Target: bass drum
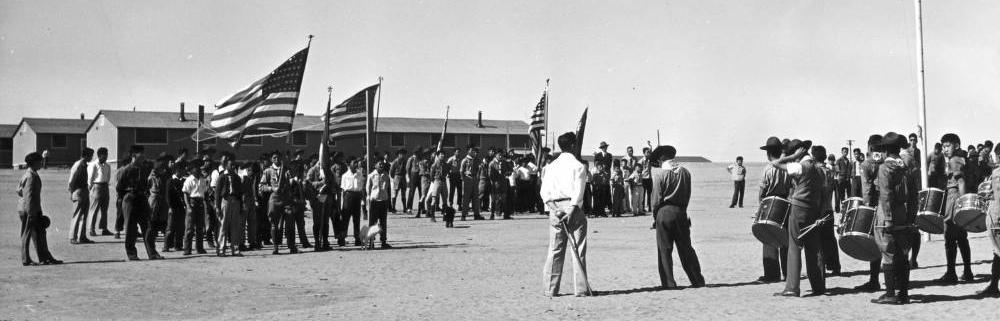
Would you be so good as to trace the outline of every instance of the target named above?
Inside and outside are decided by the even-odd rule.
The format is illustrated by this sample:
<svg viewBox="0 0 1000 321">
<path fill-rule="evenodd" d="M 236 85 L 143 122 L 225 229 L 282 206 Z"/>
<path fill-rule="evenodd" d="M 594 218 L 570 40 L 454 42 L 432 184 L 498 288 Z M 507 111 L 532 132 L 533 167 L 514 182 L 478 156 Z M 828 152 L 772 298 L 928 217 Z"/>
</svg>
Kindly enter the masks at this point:
<svg viewBox="0 0 1000 321">
<path fill-rule="evenodd" d="M 788 244 L 788 234 L 786 221 L 790 211 L 790 203 L 785 199 L 776 196 L 772 196 L 763 199 L 757 212 L 752 227 L 752 232 L 755 237 L 764 244 L 773 246 L 786 247 Z"/>
<path fill-rule="evenodd" d="M 943 234 L 945 222 L 944 215 L 944 198 L 945 194 L 943 190 L 935 188 L 929 188 L 918 192 L 918 211 L 916 221 L 917 225 L 920 230 L 930 234 Z"/>
<path fill-rule="evenodd" d="M 980 233 L 987 230 L 986 213 L 986 203 L 977 194 L 969 193 L 958 198 L 955 209 L 953 223 L 969 232 L 976 233 Z"/>
<path fill-rule="evenodd" d="M 842 231 L 838 242 L 842 251 L 853 258 L 864 261 L 875 261 L 881 258 L 881 252 L 876 241 L 874 236 L 875 228 L 875 208 L 864 206 L 860 206 L 851 210 L 845 214 L 843 221 Z"/>
</svg>

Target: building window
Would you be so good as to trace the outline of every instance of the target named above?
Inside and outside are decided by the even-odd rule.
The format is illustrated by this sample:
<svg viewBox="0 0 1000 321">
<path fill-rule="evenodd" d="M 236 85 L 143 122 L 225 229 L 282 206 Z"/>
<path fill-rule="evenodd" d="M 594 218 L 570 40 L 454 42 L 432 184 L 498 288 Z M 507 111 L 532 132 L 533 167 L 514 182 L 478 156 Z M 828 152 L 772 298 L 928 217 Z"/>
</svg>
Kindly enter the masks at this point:
<svg viewBox="0 0 1000 321">
<path fill-rule="evenodd" d="M 477 147 L 481 147 L 481 136 L 477 134 L 470 134 L 469 136 L 468 134 L 469 140 L 469 145 Z"/>
<path fill-rule="evenodd" d="M 509 142 L 510 148 L 530 148 L 530 141 L 528 135 L 509 135 Z"/>
<path fill-rule="evenodd" d="M 453 148 L 455 147 L 455 142 L 456 142 L 454 134 L 446 134 L 443 142 L 442 147 Z M 431 134 L 432 148 L 436 148 L 437 144 L 440 139 L 440 134 Z"/>
<path fill-rule="evenodd" d="M 298 131 L 300 132 L 293 132 L 292 135 L 292 144 L 298 146 L 303 146 L 307 145 L 308 141 L 308 137 L 306 132 L 302 131 Z"/>
<path fill-rule="evenodd" d="M 12 150 L 12 139 L 2 138 L 4 139 L 0 139 L 0 150 L 6 150 L 4 151 Z"/>
<path fill-rule="evenodd" d="M 51 138 L 51 147 L 54 148 L 67 148 L 68 144 L 67 141 L 67 137 L 64 135 L 52 135 Z"/>
<path fill-rule="evenodd" d="M 136 144 L 142 144 L 163 145 L 167 144 L 167 131 L 160 129 L 135 129 L 135 140 Z"/>
<path fill-rule="evenodd" d="M 262 137 L 244 137 L 241 141 L 241 145 L 246 146 L 262 146 L 263 144 Z"/>
<path fill-rule="evenodd" d="M 402 133 L 391 133 L 391 140 L 390 147 L 403 147 L 405 144 L 405 135 Z"/>
</svg>

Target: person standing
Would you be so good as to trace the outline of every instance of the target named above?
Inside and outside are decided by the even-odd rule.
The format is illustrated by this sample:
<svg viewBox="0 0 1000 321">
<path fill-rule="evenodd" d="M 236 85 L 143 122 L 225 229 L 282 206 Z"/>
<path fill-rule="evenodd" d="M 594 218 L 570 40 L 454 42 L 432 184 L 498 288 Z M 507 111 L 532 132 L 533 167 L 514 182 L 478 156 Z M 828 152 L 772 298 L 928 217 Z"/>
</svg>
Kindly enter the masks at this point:
<svg viewBox="0 0 1000 321">
<path fill-rule="evenodd" d="M 169 252 L 174 249 L 179 251 L 183 249 L 183 236 L 185 228 L 184 222 L 186 213 L 183 189 L 185 178 L 185 173 L 187 173 L 187 161 L 182 159 L 173 161 L 170 166 L 172 174 L 168 180 L 166 196 L 168 208 L 168 214 L 163 244 L 161 252 Z"/>
<path fill-rule="evenodd" d="M 861 177 L 861 189 L 862 193 L 860 196 L 863 200 L 863 205 L 874 208 L 878 206 L 878 201 L 879 193 L 877 183 L 878 170 L 882 163 L 883 155 L 882 157 L 881 141 L 884 137 L 876 134 L 869 136 L 868 145 L 868 151 L 869 155 L 858 167 Z M 876 291 L 880 289 L 879 276 L 882 265 L 881 258 L 869 262 L 869 281 L 854 288 L 855 290 L 868 291 Z"/>
<path fill-rule="evenodd" d="M 885 156 L 877 174 L 878 207 L 875 223 L 875 237 L 881 251 L 886 293 L 870 302 L 881 304 L 905 304 L 909 303 L 908 291 L 910 270 L 908 256 L 912 234 L 917 231 L 910 226 L 915 222 L 916 215 L 908 210 L 910 181 L 908 177 L 909 171 L 900 157 L 900 150 L 909 145 L 906 139 L 893 132 L 889 132 L 883 138 L 880 144 Z"/>
<path fill-rule="evenodd" d="M 398 198 L 405 209 L 406 199 L 407 201 L 406 194 L 407 189 L 406 178 L 406 161 L 405 157 L 408 152 L 404 149 L 398 149 L 395 158 L 391 161 L 389 170 L 392 186 L 392 196 L 389 211 L 396 214 L 396 208 L 397 200 Z"/>
<path fill-rule="evenodd" d="M 146 181 L 149 192 L 148 198 L 150 213 L 147 227 L 145 228 L 144 233 L 153 235 L 153 242 L 158 232 L 162 231 L 166 236 L 166 231 L 169 209 L 168 199 L 170 175 L 167 167 L 171 157 L 166 156 L 162 156 L 155 160 L 153 168 Z M 167 239 L 164 237 L 163 249 L 168 249 L 168 244 Z"/>
<path fill-rule="evenodd" d="M 428 188 L 428 192 L 426 197 L 425 206 L 432 222 L 436 222 L 435 215 L 435 210 L 439 208 L 443 208 L 447 202 L 448 196 L 447 182 L 449 173 L 448 166 L 445 160 L 443 151 L 437 151 L 433 153 L 430 167 L 428 171 L 431 179 L 431 183 Z M 447 227 L 451 227 L 451 222 L 441 213 Z"/>
<path fill-rule="evenodd" d="M 107 148 L 102 147 L 97 150 L 97 160 L 87 165 L 87 171 L 88 183 L 90 194 L 90 236 L 97 236 L 95 227 L 101 228 L 101 235 L 107 236 L 114 235 L 108 229 L 107 213 L 109 204 L 109 198 L 110 166 L 107 162 L 108 152 Z"/>
<path fill-rule="evenodd" d="M 802 228 L 814 223 L 819 217 L 820 205 L 823 189 L 823 177 L 816 162 L 807 153 L 812 144 L 809 140 L 802 141 L 796 139 L 789 141 L 788 150 L 795 152 L 770 163 L 781 171 L 786 171 L 793 180 L 793 191 L 790 197 L 791 211 L 788 220 L 789 235 L 786 285 L 784 291 L 773 294 L 777 296 L 791 296 L 798 297 L 800 292 L 800 277 L 794 277 L 800 275 L 802 251 L 800 247 L 804 246 L 806 255 L 806 268 L 812 291 L 808 296 L 816 296 L 821 295 L 826 291 L 824 275 L 824 263 L 820 240 L 819 233 L 813 233 L 803 234 Z"/>
<path fill-rule="evenodd" d="M 461 201 L 459 206 L 462 213 L 461 220 L 465 222 L 470 206 L 472 207 L 473 215 L 474 220 L 482 220 L 481 212 L 481 204 L 478 200 L 479 190 L 479 167 L 477 164 L 478 148 L 470 145 L 466 156 L 461 162 L 459 171 L 462 177 L 462 185 L 463 189 Z"/>
<path fill-rule="evenodd" d="M 34 242 L 38 263 L 45 265 L 54 264 L 60 264 L 64 262 L 54 258 L 50 252 L 47 245 L 46 231 L 48 218 L 43 215 L 41 204 L 41 195 L 42 181 L 37 173 L 42 167 L 43 157 L 36 152 L 31 152 L 25 156 L 24 162 L 28 167 L 18 184 L 17 193 L 20 198 L 17 209 L 21 223 L 20 229 L 21 241 L 20 249 L 22 265 L 27 266 L 35 265 L 30 256 L 30 243 Z"/>
<path fill-rule="evenodd" d="M 825 147 L 817 145 L 812 147 L 811 152 L 813 159 L 817 160 L 817 166 L 820 170 L 823 177 L 823 183 L 822 197 L 820 205 L 820 213 L 821 217 L 830 217 L 822 222 L 817 228 L 820 235 L 820 239 L 826 270 L 831 272 L 833 276 L 841 276 L 841 267 L 839 257 L 839 248 L 835 234 L 835 229 L 833 220 L 834 214 L 834 209 L 833 202 L 835 198 L 836 178 L 835 170 L 833 166 L 822 162 L 827 156 Z"/>
<path fill-rule="evenodd" d="M 496 214 L 500 213 L 503 218 L 505 218 L 506 210 L 505 206 L 507 194 L 507 190 L 509 187 L 509 179 L 503 175 L 503 167 L 502 165 L 505 154 L 501 151 L 496 154 L 489 164 L 489 175 L 491 198 L 492 201 L 490 207 L 491 215 L 489 219 L 491 220 L 495 219 Z"/>
<path fill-rule="evenodd" d="M 242 256 L 240 247 L 242 247 L 244 239 L 244 232 L 242 223 L 245 219 L 242 214 L 242 201 L 245 193 L 241 179 L 237 173 L 234 163 L 234 155 L 230 153 L 224 153 L 221 160 L 224 170 L 220 173 L 219 182 L 215 188 L 216 202 L 221 214 L 220 221 L 220 229 L 217 242 L 218 246 L 216 252 L 217 256 L 225 256 L 227 240 L 229 245 L 231 254 L 238 257 Z"/>
<path fill-rule="evenodd" d="M 952 133 L 944 134 L 941 140 L 943 154 L 945 161 L 945 169 L 944 176 L 946 180 L 945 199 L 945 236 L 946 273 L 936 281 L 943 283 L 958 283 L 958 278 L 956 272 L 956 260 L 957 252 L 961 251 L 964 266 L 963 281 L 971 281 L 975 279 L 971 269 L 971 253 L 969 245 L 967 232 L 952 221 L 956 208 L 957 199 L 967 191 L 966 177 L 967 173 L 965 159 L 961 153 L 961 141 L 958 135 Z"/>
<path fill-rule="evenodd" d="M 426 206 L 431 183 L 432 183 L 431 170 L 432 161 L 436 153 L 437 152 L 428 148 L 425 153 L 421 155 L 417 164 L 420 180 L 420 187 L 421 195 L 420 202 L 418 205 L 418 215 L 423 214 L 427 214 L 431 221 L 435 223 L 436 219 Z"/>
<path fill-rule="evenodd" d="M 407 183 L 407 196 L 405 199 L 406 202 L 404 210 L 405 213 L 410 213 L 415 199 L 423 199 L 422 195 L 420 191 L 420 182 L 419 159 L 423 152 L 423 148 L 419 145 L 414 151 L 414 153 L 406 160 L 405 170 L 408 176 Z M 415 217 L 419 219 L 420 215 L 419 209 Z M 418 209 L 420 206 L 418 202 Z"/>
<path fill-rule="evenodd" d="M 643 170 L 640 174 L 641 182 L 643 189 L 643 195 L 641 204 L 643 204 L 642 211 L 647 211 L 652 212 L 652 202 L 651 197 L 652 187 L 650 159 L 650 154 L 652 151 L 650 147 L 643 147 L 643 153 L 644 155 L 640 162 L 642 166 Z M 654 218 L 654 225 L 655 223 L 655 216 Z"/>
<path fill-rule="evenodd" d="M 339 223 L 335 232 L 338 244 L 341 247 L 346 245 L 346 236 L 349 223 L 353 220 L 354 228 L 354 242 L 355 246 L 361 246 L 360 223 L 361 204 L 364 197 L 365 186 L 367 179 L 360 170 L 360 161 L 357 160 L 350 163 L 348 170 L 341 177 L 340 188 L 343 192 Z"/>
<path fill-rule="evenodd" d="M 74 163 L 71 168 L 68 184 L 68 188 L 71 200 L 74 204 L 74 209 L 71 221 L 70 234 L 69 238 L 71 244 L 77 244 L 94 243 L 87 238 L 86 232 L 87 214 L 90 208 L 90 197 L 88 189 L 88 164 L 93 158 L 94 151 L 89 148 L 84 148 L 81 154 L 81 158 Z"/>
<path fill-rule="evenodd" d="M 375 171 L 368 175 L 365 187 L 367 194 L 367 198 L 370 205 L 369 226 L 379 225 L 380 231 L 380 235 L 381 249 L 386 249 L 393 248 L 387 242 L 387 214 L 386 209 L 388 205 L 390 184 L 388 176 L 385 172 L 387 171 L 385 164 L 379 164 L 379 166 L 375 166 Z"/>
<path fill-rule="evenodd" d="M 576 248 L 569 248 L 580 261 L 574 261 L 574 291 L 576 296 L 588 296 L 589 292 L 586 274 L 587 218 L 582 210 L 584 189 L 586 182 L 586 169 L 572 153 L 575 149 L 576 135 L 570 131 L 559 136 L 557 141 L 562 153 L 551 163 L 546 166 L 542 180 L 541 197 L 551 213 L 549 217 L 549 246 L 543 273 L 544 294 L 551 297 L 558 295 L 567 247 L 568 236 L 572 235 Z"/>
<path fill-rule="evenodd" d="M 918 141 L 918 137 L 915 133 L 911 133 L 907 136 L 909 147 L 900 150 L 900 158 L 903 162 L 907 171 L 907 197 L 907 208 L 911 215 L 915 216 L 918 210 L 919 195 L 918 191 L 921 191 L 921 165 L 922 159 L 921 150 L 917 147 Z M 910 250 L 909 267 L 912 269 L 918 267 L 917 258 L 920 250 L 921 242 L 921 234 L 918 230 L 911 234 L 911 239 L 909 244 Z"/>
<path fill-rule="evenodd" d="M 836 212 L 841 212 L 842 209 L 840 208 L 841 202 L 851 196 L 851 181 L 854 171 L 854 164 L 851 160 L 849 154 L 849 148 L 845 147 L 841 147 L 841 157 L 836 160 L 836 170 L 837 174 L 836 179 L 836 200 L 834 205 Z"/>
<path fill-rule="evenodd" d="M 770 163 L 779 159 L 782 155 L 782 151 L 783 143 L 776 137 L 769 137 L 764 146 L 759 148 L 765 151 L 769 163 L 764 169 L 758 195 L 759 195 L 758 202 L 768 197 L 778 197 L 787 200 L 792 187 L 792 183 L 787 172 L 774 167 Z M 769 244 L 763 244 L 763 251 L 762 256 L 764 275 L 757 280 L 760 283 L 780 282 L 786 271 L 787 255 L 788 248 Z"/>
<path fill-rule="evenodd" d="M 195 159 L 188 166 L 189 175 L 185 178 L 182 190 L 187 211 L 184 221 L 185 226 L 183 250 L 183 255 L 187 256 L 192 254 L 192 242 L 195 242 L 194 247 L 198 254 L 206 254 L 204 247 L 205 203 L 204 198 L 209 188 L 209 182 L 202 172 L 201 167 L 201 160 Z"/>
<path fill-rule="evenodd" d="M 651 171 L 653 186 L 652 196 L 655 220 L 659 274 L 662 288 L 673 289 L 677 287 L 673 274 L 673 262 L 672 253 L 675 246 L 682 266 L 689 280 L 694 288 L 705 286 L 705 281 L 700 268 L 700 264 L 695 250 L 691 244 L 690 233 L 691 221 L 687 212 L 691 194 L 691 177 L 689 171 L 674 161 L 676 154 L 676 149 L 670 145 L 659 146 L 651 152 L 651 163 L 654 167 Z"/>
<path fill-rule="evenodd" d="M 644 211 L 645 207 L 643 203 L 645 193 L 645 189 L 641 177 L 643 172 L 645 171 L 642 163 L 636 163 L 635 166 L 629 175 L 628 180 L 631 186 L 630 191 L 631 197 L 630 195 L 632 213 L 636 216 L 640 216 L 645 214 Z"/>
<path fill-rule="evenodd" d="M 292 255 L 299 252 L 294 243 L 294 221 L 290 221 L 292 219 L 290 211 L 286 211 L 286 206 L 293 206 L 289 190 L 289 175 L 284 171 L 291 170 L 294 165 L 290 165 L 288 169 L 282 168 L 283 161 L 281 153 L 276 151 L 271 155 L 271 166 L 263 171 L 260 183 L 260 191 L 269 195 L 268 204 L 268 216 L 270 220 L 273 249 L 272 254 L 278 255 L 283 231 L 287 238 L 289 251 Z"/>
<path fill-rule="evenodd" d="M 492 216 L 491 206 L 492 184 L 490 166 L 493 160 L 496 156 L 496 150 L 491 147 L 488 152 L 487 156 L 477 162 L 476 166 L 478 169 L 479 177 L 478 175 L 479 189 L 478 202 L 480 202 L 480 209 L 486 211 L 491 211 Z"/>
<path fill-rule="evenodd" d="M 461 163 L 464 158 L 462 155 L 462 151 L 460 148 L 456 148 L 452 157 L 447 160 L 448 170 L 447 177 L 448 175 L 448 201 L 447 206 L 450 207 L 457 202 L 462 202 L 463 182 L 460 167 Z"/>
<path fill-rule="evenodd" d="M 257 197 L 258 193 L 259 169 L 258 164 L 254 163 L 245 163 L 240 181 L 242 185 L 243 197 L 242 203 L 243 209 L 241 226 L 245 228 L 247 249 L 261 249 L 258 233 L 259 228 L 257 215 L 258 211 Z M 321 238 L 326 240 L 325 235 Z M 328 248 L 328 243 L 325 248 Z"/>
<path fill-rule="evenodd" d="M 733 208 L 738 204 L 740 208 L 743 208 L 743 202 L 745 187 L 745 183 L 746 169 L 743 165 L 743 156 L 738 156 L 735 163 L 728 166 L 727 170 L 730 174 L 731 178 L 734 183 L 734 190 L 731 204 L 728 208 Z"/>
<path fill-rule="evenodd" d="M 126 234 L 124 245 L 128 261 L 139 261 L 135 244 L 139 234 L 139 227 L 149 227 L 150 213 L 149 204 L 146 198 L 149 194 L 147 182 L 144 178 L 149 175 L 143 175 L 144 147 L 140 145 L 132 145 L 131 150 L 131 162 L 120 170 L 120 179 L 116 185 L 116 190 L 120 195 L 124 195 L 122 202 L 122 211 L 124 215 L 124 226 Z M 144 231 L 144 243 L 149 260 L 163 259 L 156 250 L 155 245 L 156 232 L 148 229 Z"/>
<path fill-rule="evenodd" d="M 325 168 L 321 165 L 325 162 L 317 162 L 310 167 L 306 176 L 307 182 L 311 188 L 315 193 L 314 197 L 309 197 L 309 204 L 312 211 L 312 230 L 315 248 L 314 251 L 321 252 L 329 249 L 327 237 L 329 233 L 328 216 L 337 215 L 336 210 L 340 181 L 333 181 L 334 176 L 329 167 Z M 327 157 L 324 154 L 319 157 Z"/>
<path fill-rule="evenodd" d="M 861 168 L 860 164 L 865 161 L 865 156 L 862 152 L 860 148 L 854 148 L 853 152 L 854 156 L 853 176 L 851 182 L 851 197 L 862 197 L 862 187 Z"/>
<path fill-rule="evenodd" d="M 992 200 L 990 200 L 989 212 L 987 218 L 993 224 L 992 228 L 1000 228 L 1000 167 L 995 167 L 991 174 L 991 188 Z M 977 293 L 978 295 L 995 297 L 1000 296 L 1000 267 L 1000 246 L 995 246 L 993 250 L 993 255 L 991 269 L 991 274 L 989 283 L 985 289 Z M 1000 243 L 1000 235 L 996 235 L 997 230 L 992 230 L 992 234 L 993 242 Z M 993 150 L 994 156 L 1000 160 L 1000 143 Z"/>
</svg>

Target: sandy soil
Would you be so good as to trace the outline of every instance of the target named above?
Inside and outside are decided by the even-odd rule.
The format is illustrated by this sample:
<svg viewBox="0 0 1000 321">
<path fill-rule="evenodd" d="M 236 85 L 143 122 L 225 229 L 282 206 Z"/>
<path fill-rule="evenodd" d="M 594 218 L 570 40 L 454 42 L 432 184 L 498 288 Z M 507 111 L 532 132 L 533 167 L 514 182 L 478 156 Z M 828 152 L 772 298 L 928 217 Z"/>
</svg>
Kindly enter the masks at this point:
<svg viewBox="0 0 1000 321">
<path fill-rule="evenodd" d="M 53 218 L 53 227 L 48 230 L 52 253 L 68 263 L 60 266 L 21 267 L 19 257 L 18 220 L 14 211 L 17 198 L 13 190 L 21 171 L 0 171 L 0 208 L 8 209 L 0 224 L 0 319 L 22 320 L 61 319 L 310 319 L 359 318 L 379 320 L 450 319 L 546 319 L 778 319 L 782 320 L 831 319 L 935 319 L 994 320 L 1000 308 L 1000 299 L 975 297 L 988 278 L 991 248 L 984 234 L 973 234 L 971 241 L 976 282 L 945 286 L 930 282 L 944 272 L 943 246 L 940 237 L 925 243 L 920 255 L 921 267 L 913 272 L 913 304 L 903 307 L 874 305 L 868 301 L 879 294 L 854 292 L 851 288 L 867 280 L 867 263 L 840 256 L 846 276 L 827 278 L 831 295 L 811 298 L 774 298 L 770 294 L 781 290 L 784 284 L 753 284 L 762 273 L 759 242 L 750 234 L 750 217 L 756 208 L 756 184 L 761 166 L 750 166 L 746 209 L 727 209 L 731 188 L 723 164 L 691 164 L 695 190 L 690 211 L 693 221 L 693 238 L 709 287 L 668 291 L 658 290 L 655 243 L 650 216 L 591 219 L 588 262 L 592 286 L 606 295 L 581 299 L 570 295 L 553 298 L 542 296 L 542 268 L 547 241 L 546 219 L 538 214 L 517 215 L 513 221 L 458 221 L 454 229 L 444 229 L 443 224 L 401 215 L 389 216 L 389 238 L 395 249 L 380 251 L 358 251 L 353 246 L 331 252 L 273 256 L 269 251 L 255 251 L 243 258 L 183 257 L 177 252 L 166 253 L 167 260 L 125 262 L 122 241 L 108 236 L 95 238 L 98 244 L 70 245 L 67 239 L 71 203 L 64 189 L 67 171 L 43 170 L 45 213 Z M 563 292 L 572 291 L 572 285 L 564 279 Z M 677 276 L 681 285 L 689 284 L 683 273 Z M 808 282 L 803 279 L 803 291 L 808 290 Z"/>
</svg>

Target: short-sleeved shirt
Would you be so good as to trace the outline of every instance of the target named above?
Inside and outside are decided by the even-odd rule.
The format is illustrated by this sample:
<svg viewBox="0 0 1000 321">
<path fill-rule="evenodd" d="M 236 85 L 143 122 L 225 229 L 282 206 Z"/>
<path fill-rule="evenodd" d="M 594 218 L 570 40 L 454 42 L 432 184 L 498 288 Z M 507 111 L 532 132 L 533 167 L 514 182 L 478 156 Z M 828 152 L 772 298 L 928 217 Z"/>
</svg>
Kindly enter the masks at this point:
<svg viewBox="0 0 1000 321">
<path fill-rule="evenodd" d="M 947 161 L 945 173 L 946 185 L 948 189 L 954 188 L 958 188 L 959 180 L 964 178 L 965 173 L 965 169 L 966 163 L 965 158 L 958 156 L 951 156 Z"/>
<path fill-rule="evenodd" d="M 784 198 L 787 198 L 790 192 L 792 183 L 787 172 L 778 169 L 772 165 L 768 164 L 763 173 L 760 189 L 760 198 L 762 199 L 766 197 L 776 196 Z"/>
<path fill-rule="evenodd" d="M 190 197 L 198 198 L 200 197 L 204 197 L 209 188 L 209 183 L 207 179 L 203 177 L 201 178 L 196 178 L 192 175 L 187 178 L 184 183 L 182 191 Z"/>
</svg>

